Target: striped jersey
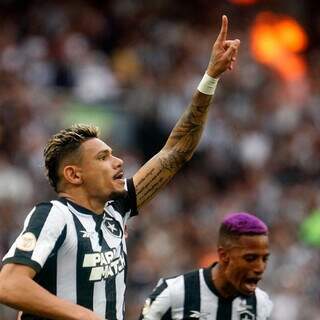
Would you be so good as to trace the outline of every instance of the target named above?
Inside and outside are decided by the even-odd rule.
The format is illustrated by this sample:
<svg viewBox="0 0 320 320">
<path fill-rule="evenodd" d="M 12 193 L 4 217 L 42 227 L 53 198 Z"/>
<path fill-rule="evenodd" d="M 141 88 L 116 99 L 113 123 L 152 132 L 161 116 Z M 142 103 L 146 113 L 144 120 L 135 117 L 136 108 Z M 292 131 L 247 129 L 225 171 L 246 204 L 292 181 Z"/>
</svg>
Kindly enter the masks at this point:
<svg viewBox="0 0 320 320">
<path fill-rule="evenodd" d="M 127 252 L 125 240 L 125 225 L 129 217 L 137 215 L 136 196 L 132 178 L 125 181 L 128 194 L 121 199 L 106 202 L 103 214 L 98 215 L 64 198 L 36 205 L 26 218 L 22 232 L 3 259 L 3 263 L 16 263 L 30 266 L 37 272 L 34 280 L 40 285 L 57 296 L 92 310 L 103 319 L 114 320 L 122 320 L 124 316 L 124 297 L 126 285 L 127 263 Z M 27 314 L 22 314 L 22 320 L 43 320 L 45 318 Z"/>
<path fill-rule="evenodd" d="M 189 319 L 218 320 L 265 320 L 269 318 L 273 305 L 268 296 L 265 292 L 258 288 L 255 290 L 255 294 L 248 296 L 238 296 L 234 298 L 223 298 L 218 292 L 213 283 L 211 273 L 212 267 L 205 269 L 199 269 L 173 278 L 161 279 L 152 293 L 146 301 L 140 316 L 140 320 L 150 320 Z"/>
</svg>

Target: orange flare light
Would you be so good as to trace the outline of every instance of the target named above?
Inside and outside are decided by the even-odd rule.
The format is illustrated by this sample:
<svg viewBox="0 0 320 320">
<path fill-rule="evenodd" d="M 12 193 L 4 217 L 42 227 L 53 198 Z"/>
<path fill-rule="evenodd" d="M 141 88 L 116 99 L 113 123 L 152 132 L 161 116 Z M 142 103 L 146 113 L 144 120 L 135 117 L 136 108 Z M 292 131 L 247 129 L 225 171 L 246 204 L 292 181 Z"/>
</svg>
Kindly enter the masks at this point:
<svg viewBox="0 0 320 320">
<path fill-rule="evenodd" d="M 251 51 L 256 60 L 269 66 L 278 72 L 281 76 L 287 80 L 296 79 L 301 77 L 305 74 L 306 68 L 306 64 L 303 58 L 297 54 L 306 48 L 308 40 L 305 32 L 303 29 L 293 18 L 289 17 L 278 16 L 272 13 L 264 12 L 258 15 L 251 29 Z"/>
<path fill-rule="evenodd" d="M 229 2 L 230 2 L 237 5 L 250 5 L 255 3 L 259 1 L 257 0 L 229 0 Z"/>
</svg>

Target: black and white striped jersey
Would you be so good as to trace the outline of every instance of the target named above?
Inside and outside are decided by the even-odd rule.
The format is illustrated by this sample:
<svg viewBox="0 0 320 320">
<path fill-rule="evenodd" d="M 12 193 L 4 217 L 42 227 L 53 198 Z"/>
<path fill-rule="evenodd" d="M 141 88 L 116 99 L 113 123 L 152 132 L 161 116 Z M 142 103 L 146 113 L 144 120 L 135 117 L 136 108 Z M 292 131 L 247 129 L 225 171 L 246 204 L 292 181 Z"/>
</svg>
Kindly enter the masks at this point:
<svg viewBox="0 0 320 320">
<path fill-rule="evenodd" d="M 23 230 L 3 259 L 3 263 L 14 263 L 27 265 L 33 268 L 37 273 L 34 280 L 51 293 L 92 310 L 104 319 L 113 320 L 122 320 L 124 316 L 124 296 L 126 285 L 127 261 L 127 252 L 125 240 L 125 225 L 128 218 L 137 214 L 136 197 L 133 181 L 130 179 L 126 181 L 127 196 L 122 199 L 107 202 L 103 214 L 98 215 L 63 198 L 46 203 L 42 203 L 33 208 L 25 220 Z M 35 320 L 43 318 L 32 315 L 24 314 L 21 319 Z"/>
<path fill-rule="evenodd" d="M 238 296 L 231 299 L 227 299 L 220 296 L 212 281 L 211 268 L 199 269 L 173 278 L 161 279 L 152 293 L 146 301 L 140 316 L 140 320 L 149 320 L 192 319 L 215 320 L 265 320 L 269 318 L 273 305 L 268 296 L 265 292 L 257 288 L 254 295 L 250 296 Z"/>
</svg>

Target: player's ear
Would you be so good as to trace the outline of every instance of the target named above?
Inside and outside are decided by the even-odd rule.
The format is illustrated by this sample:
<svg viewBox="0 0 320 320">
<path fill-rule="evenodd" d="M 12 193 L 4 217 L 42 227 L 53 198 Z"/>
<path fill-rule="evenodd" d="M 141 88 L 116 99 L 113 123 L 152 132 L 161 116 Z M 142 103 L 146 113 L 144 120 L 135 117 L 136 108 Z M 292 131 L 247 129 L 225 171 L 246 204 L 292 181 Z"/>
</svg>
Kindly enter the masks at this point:
<svg viewBox="0 0 320 320">
<path fill-rule="evenodd" d="M 63 175 L 65 179 L 65 180 L 72 184 L 78 185 L 82 184 L 82 169 L 75 165 L 66 165 L 63 169 Z"/>
<path fill-rule="evenodd" d="M 221 246 L 218 247 L 218 252 L 219 262 L 222 264 L 228 264 L 229 260 L 229 254 L 227 249 Z"/>
</svg>

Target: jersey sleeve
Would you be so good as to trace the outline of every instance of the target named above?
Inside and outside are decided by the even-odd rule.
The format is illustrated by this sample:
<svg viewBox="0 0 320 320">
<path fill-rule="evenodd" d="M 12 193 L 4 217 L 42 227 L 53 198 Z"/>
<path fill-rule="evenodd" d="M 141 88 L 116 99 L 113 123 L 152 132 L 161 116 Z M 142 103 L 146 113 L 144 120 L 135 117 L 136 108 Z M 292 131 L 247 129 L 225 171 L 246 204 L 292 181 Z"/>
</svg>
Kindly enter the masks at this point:
<svg viewBox="0 0 320 320">
<path fill-rule="evenodd" d="M 157 285 L 151 294 L 146 300 L 141 312 L 139 320 L 167 320 L 171 319 L 171 304 L 170 291 L 167 283 L 165 279 L 160 279 Z"/>
<path fill-rule="evenodd" d="M 17 238 L 6 255 L 3 257 L 3 264 L 11 263 L 27 265 L 33 268 L 38 273 L 44 265 L 47 259 L 62 241 L 66 231 L 65 220 L 62 212 L 50 203 L 41 203 L 32 209 L 25 220 L 23 230 Z"/>
</svg>

